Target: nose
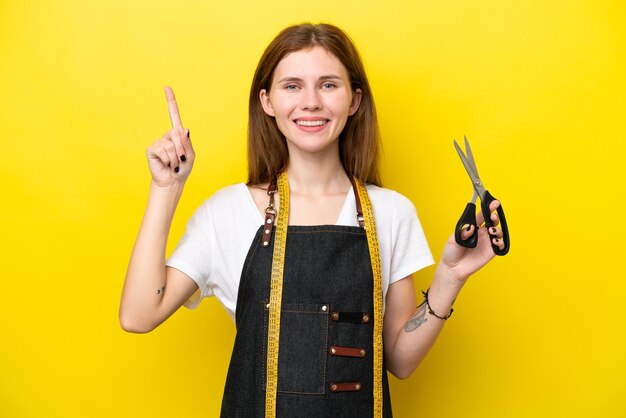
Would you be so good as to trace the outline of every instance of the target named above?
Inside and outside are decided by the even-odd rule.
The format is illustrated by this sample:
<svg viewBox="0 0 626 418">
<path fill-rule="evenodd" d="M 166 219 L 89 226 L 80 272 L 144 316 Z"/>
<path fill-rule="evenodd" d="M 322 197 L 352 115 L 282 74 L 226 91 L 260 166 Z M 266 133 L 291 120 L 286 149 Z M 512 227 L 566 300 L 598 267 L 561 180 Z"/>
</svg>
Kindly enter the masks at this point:
<svg viewBox="0 0 626 418">
<path fill-rule="evenodd" d="M 315 88 L 308 88 L 303 91 L 301 105 L 302 110 L 319 110 L 323 108 L 322 99 L 319 90 Z"/>
</svg>

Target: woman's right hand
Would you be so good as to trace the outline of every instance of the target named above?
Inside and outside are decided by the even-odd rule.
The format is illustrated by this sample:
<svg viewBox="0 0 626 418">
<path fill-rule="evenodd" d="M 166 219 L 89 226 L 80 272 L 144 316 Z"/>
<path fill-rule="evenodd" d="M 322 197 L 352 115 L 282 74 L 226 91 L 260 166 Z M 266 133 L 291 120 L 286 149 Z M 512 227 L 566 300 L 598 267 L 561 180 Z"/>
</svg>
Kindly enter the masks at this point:
<svg viewBox="0 0 626 418">
<path fill-rule="evenodd" d="M 172 129 L 164 134 L 161 139 L 157 139 L 153 144 L 147 148 L 146 153 L 153 184 L 160 187 L 169 187 L 175 184 L 184 184 L 190 173 L 195 159 L 195 154 L 190 140 L 189 129 L 184 128 L 182 124 L 173 90 L 168 85 L 165 90 L 172 125 Z"/>
</svg>

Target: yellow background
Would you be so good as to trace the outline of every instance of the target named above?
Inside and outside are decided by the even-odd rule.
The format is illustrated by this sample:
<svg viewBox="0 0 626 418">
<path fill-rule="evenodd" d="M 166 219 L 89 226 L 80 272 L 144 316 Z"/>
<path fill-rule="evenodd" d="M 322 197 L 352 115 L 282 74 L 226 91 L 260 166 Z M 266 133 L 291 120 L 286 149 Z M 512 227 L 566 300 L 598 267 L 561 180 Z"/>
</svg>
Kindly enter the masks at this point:
<svg viewBox="0 0 626 418">
<path fill-rule="evenodd" d="M 471 194 L 471 186 L 451 143 L 468 134 L 485 184 L 503 203 L 511 229 L 512 252 L 474 275 L 456 302 L 454 314 L 430 355 L 408 381 L 390 380 L 396 417 L 626 417 L 626 359 L 623 240 L 626 37 L 623 1 L 487 1 L 278 1 L 27 1 L 0 1 L 0 130 L 1 148 L 0 417 L 217 417 L 235 328 L 215 299 L 204 301 L 196 312 L 183 309 L 147 336 L 123 333 L 117 321 L 117 309 L 126 266 L 146 202 L 149 178 L 144 149 L 170 126 L 162 86 L 174 86 L 184 123 L 190 128 L 198 159 L 174 220 L 169 247 L 173 248 L 195 208 L 216 189 L 245 179 L 245 140 L 248 90 L 256 63 L 266 45 L 284 26 L 305 21 L 326 21 L 341 26 L 354 38 L 364 58 L 379 110 L 385 150 L 384 185 L 405 194 L 415 203 L 436 259 Z M 425 290 L 435 269 L 431 267 L 415 275 L 417 286 Z"/>
</svg>

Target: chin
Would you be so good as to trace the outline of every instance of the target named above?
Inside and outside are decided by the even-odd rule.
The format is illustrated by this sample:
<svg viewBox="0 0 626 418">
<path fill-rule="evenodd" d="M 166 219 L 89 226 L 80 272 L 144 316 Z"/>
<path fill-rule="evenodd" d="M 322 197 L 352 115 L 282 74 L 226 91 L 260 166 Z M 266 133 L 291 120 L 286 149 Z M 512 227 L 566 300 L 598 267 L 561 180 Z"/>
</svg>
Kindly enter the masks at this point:
<svg viewBox="0 0 626 418">
<path fill-rule="evenodd" d="M 292 151 L 300 152 L 304 152 L 310 154 L 317 154 L 324 153 L 330 151 L 334 151 L 338 152 L 338 148 L 334 146 L 334 141 L 330 142 L 310 141 L 293 141 L 289 142 L 288 140 L 288 146 L 291 155 Z"/>
</svg>

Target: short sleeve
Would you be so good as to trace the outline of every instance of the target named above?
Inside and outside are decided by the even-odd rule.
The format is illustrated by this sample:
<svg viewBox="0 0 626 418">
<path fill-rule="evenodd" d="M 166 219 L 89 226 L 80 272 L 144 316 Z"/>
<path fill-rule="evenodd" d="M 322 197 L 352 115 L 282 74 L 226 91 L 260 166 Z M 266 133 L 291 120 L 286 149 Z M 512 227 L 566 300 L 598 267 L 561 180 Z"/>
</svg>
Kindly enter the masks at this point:
<svg viewBox="0 0 626 418">
<path fill-rule="evenodd" d="M 434 263 L 434 261 L 414 205 L 408 198 L 396 192 L 393 192 L 393 221 L 391 231 L 390 284 L 403 278 Z"/>
<path fill-rule="evenodd" d="M 212 251 L 210 227 L 211 223 L 210 205 L 210 201 L 206 200 L 194 213 L 187 223 L 185 232 L 174 251 L 167 261 L 165 265 L 181 271 L 191 278 L 198 285 L 199 289 L 185 304 L 185 306 L 192 309 L 197 307 L 203 297 L 207 297 L 212 295 L 212 288 L 210 281 L 212 276 L 211 271 L 211 257 Z"/>
</svg>

